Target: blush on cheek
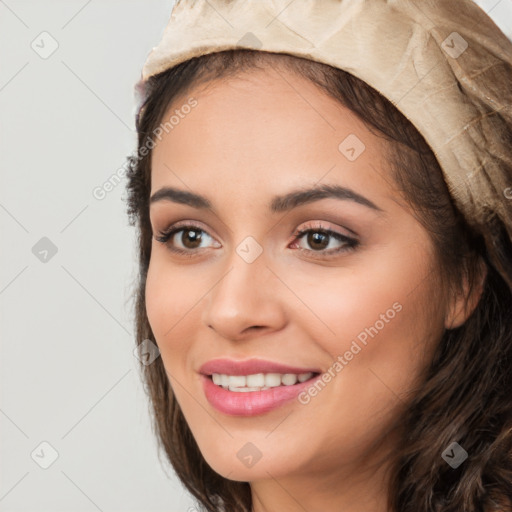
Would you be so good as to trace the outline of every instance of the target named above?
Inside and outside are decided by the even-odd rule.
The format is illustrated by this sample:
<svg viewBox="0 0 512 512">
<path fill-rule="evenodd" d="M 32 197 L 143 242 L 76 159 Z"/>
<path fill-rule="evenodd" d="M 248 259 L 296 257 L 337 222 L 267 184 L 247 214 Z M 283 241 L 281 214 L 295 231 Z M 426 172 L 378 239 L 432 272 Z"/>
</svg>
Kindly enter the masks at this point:
<svg viewBox="0 0 512 512">
<path fill-rule="evenodd" d="M 157 342 L 163 342 L 168 335 L 173 326 L 179 320 L 175 317 L 180 313 L 176 311 L 175 307 L 177 302 L 172 299 L 172 292 L 165 286 L 165 282 L 161 279 L 157 279 L 157 272 L 152 271 L 151 266 L 146 281 L 145 296 L 146 312 L 150 326 L 156 338 Z"/>
<path fill-rule="evenodd" d="M 164 354 L 170 350 L 175 353 L 190 345 L 188 340 L 195 331 L 199 322 L 198 315 L 200 310 L 193 307 L 197 300 L 187 300 L 183 293 L 176 290 L 176 282 L 173 287 L 167 286 L 164 280 L 155 278 L 156 274 L 148 272 L 145 292 L 146 312 L 149 323 L 165 362 Z"/>
</svg>

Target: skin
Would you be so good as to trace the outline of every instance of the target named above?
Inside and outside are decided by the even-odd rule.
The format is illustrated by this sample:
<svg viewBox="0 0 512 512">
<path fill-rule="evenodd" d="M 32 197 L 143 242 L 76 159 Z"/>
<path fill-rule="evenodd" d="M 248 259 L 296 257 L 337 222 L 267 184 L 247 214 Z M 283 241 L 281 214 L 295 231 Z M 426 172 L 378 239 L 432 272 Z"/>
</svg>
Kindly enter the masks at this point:
<svg viewBox="0 0 512 512">
<path fill-rule="evenodd" d="M 152 154 L 152 195 L 165 185 L 205 195 L 214 208 L 203 210 L 165 200 L 151 204 L 149 218 L 155 235 L 181 220 L 199 225 L 200 244 L 179 231 L 166 245 L 153 238 L 146 290 L 147 314 L 175 395 L 207 464 L 227 479 L 251 482 L 255 511 L 386 511 L 386 454 L 394 452 L 399 433 L 389 431 L 418 382 L 444 329 L 460 325 L 468 315 L 459 296 L 446 301 L 439 292 L 438 267 L 429 236 L 395 188 L 383 154 L 383 140 L 370 132 L 355 115 L 309 82 L 289 71 L 270 67 L 194 88 L 171 104 L 165 119 L 193 95 L 199 104 L 157 143 Z M 259 357 L 300 367 L 317 367 L 326 372 L 364 329 L 374 325 L 397 302 L 403 307 L 306 406 L 295 400 L 266 414 L 243 418 L 226 415 L 211 407 L 203 392 L 198 370 L 202 363 L 219 356 L 240 359 Z M 349 187 L 378 205 L 382 213 L 350 200 L 327 198 L 281 213 L 271 213 L 268 206 L 272 198 L 297 188 L 334 184 Z M 320 220 L 325 228 L 359 240 L 357 248 L 321 259 L 319 255 L 344 245 L 331 236 L 323 249 L 293 235 L 296 229 L 315 228 Z M 349 161 L 337 147 L 350 134 L 355 134 L 367 147 L 355 161 Z M 253 262 L 248 264 L 235 250 L 248 235 L 256 239 L 264 252 Z M 251 469 L 241 463 L 236 453 L 250 441 L 263 456 Z M 189 258 L 169 251 L 171 244 L 196 255 Z"/>
</svg>

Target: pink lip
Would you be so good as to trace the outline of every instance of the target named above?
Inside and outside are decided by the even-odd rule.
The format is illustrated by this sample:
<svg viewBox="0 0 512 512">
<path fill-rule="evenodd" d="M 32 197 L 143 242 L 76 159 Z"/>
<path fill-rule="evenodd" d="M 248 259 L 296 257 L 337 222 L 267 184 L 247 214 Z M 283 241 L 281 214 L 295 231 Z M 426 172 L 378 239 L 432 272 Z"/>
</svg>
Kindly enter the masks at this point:
<svg viewBox="0 0 512 512">
<path fill-rule="evenodd" d="M 235 392 L 227 390 L 219 386 L 215 385 L 210 377 L 205 375 L 201 375 L 204 393 L 209 403 L 216 409 L 225 414 L 236 416 L 252 416 L 268 412 L 292 400 L 306 388 L 310 386 L 317 380 L 322 378 L 321 373 L 302 383 L 298 382 L 294 385 L 274 387 L 267 390 L 244 392 Z"/>
<path fill-rule="evenodd" d="M 243 361 L 222 358 L 209 361 L 201 366 L 199 370 L 206 398 L 211 405 L 221 412 L 229 415 L 240 416 L 251 416 L 268 412 L 294 399 L 304 389 L 321 377 L 319 369 L 307 367 L 301 368 L 256 358 Z M 277 373 L 281 374 L 292 373 L 297 375 L 311 372 L 317 375 L 304 382 L 298 382 L 294 385 L 275 387 L 267 390 L 244 392 L 235 392 L 227 390 L 214 384 L 210 376 L 214 373 L 233 375 L 249 375 L 261 373 Z"/>
<path fill-rule="evenodd" d="M 270 361 L 255 358 L 243 361 L 238 361 L 230 359 L 226 359 L 218 358 L 207 362 L 200 367 L 199 372 L 204 375 L 210 375 L 214 373 L 233 375 L 248 375 L 262 373 L 278 373 L 282 374 L 289 373 L 298 374 L 311 372 L 320 374 L 321 370 L 313 368 L 302 368 L 294 367 Z"/>
</svg>

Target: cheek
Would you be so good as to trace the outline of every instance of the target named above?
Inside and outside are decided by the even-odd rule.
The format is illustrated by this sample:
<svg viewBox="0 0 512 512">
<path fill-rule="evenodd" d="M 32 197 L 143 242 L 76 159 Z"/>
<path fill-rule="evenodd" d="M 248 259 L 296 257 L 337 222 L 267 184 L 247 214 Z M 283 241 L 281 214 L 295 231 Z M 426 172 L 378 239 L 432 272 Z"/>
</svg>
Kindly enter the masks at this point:
<svg viewBox="0 0 512 512">
<path fill-rule="evenodd" d="M 361 286 L 361 280 L 354 278 L 354 280 L 344 280 L 340 282 L 341 287 L 332 285 L 328 291 L 324 288 L 321 294 L 316 289 L 312 288 L 311 303 L 315 306 L 311 308 L 322 321 L 325 328 L 330 330 L 332 340 L 343 348 L 347 340 L 359 340 L 363 346 L 368 339 L 383 337 L 384 333 L 393 331 L 395 337 L 398 332 L 409 333 L 412 327 L 419 324 L 421 320 L 420 316 L 425 315 L 425 309 L 421 307 L 421 301 L 418 294 L 407 294 L 409 290 L 400 286 L 393 286 L 391 282 L 386 286 L 378 287 L 374 285 L 369 287 Z"/>
<path fill-rule="evenodd" d="M 291 282 L 290 286 L 308 307 L 293 316 L 303 332 L 308 332 L 334 361 L 340 356 L 344 357 L 348 365 L 362 370 L 355 378 L 367 379 L 368 368 L 378 370 L 399 388 L 405 387 L 408 379 L 413 379 L 426 364 L 443 332 L 443 317 L 435 299 L 435 285 L 430 272 L 432 261 L 423 253 L 413 253 L 409 250 L 374 254 L 371 259 L 338 272 L 331 272 L 331 277 L 320 276 L 319 272 L 311 274 L 305 280 L 304 273 Z M 406 373 L 400 370 L 407 368 Z"/>
<path fill-rule="evenodd" d="M 391 423 L 408 399 L 410 391 L 418 385 L 442 332 L 442 320 L 424 306 L 432 299 L 433 283 L 424 277 L 429 273 L 426 267 L 420 269 L 418 265 L 406 267 L 404 262 L 382 272 L 373 269 L 361 274 L 345 275 L 337 281 L 331 280 L 320 290 L 312 284 L 303 299 L 322 321 L 309 312 L 294 316 L 301 329 L 331 357 L 330 367 L 324 370 L 333 376 L 318 399 L 311 393 L 312 409 L 318 412 L 318 425 L 325 425 L 326 434 L 334 439 L 344 435 L 349 436 L 357 429 L 359 438 L 352 440 L 362 446 L 368 443 Z M 330 405 L 336 403 L 335 409 Z"/>
<path fill-rule="evenodd" d="M 198 308 L 194 308 L 194 304 L 199 300 L 202 295 L 197 289 L 197 282 L 190 279 L 190 272 L 170 271 L 169 266 L 159 254 L 150 260 L 146 282 L 145 294 L 146 310 L 148 320 L 161 352 L 165 363 L 166 359 L 166 353 L 170 350 L 180 350 L 180 344 L 185 346 L 187 334 L 190 330 L 190 323 L 198 313 Z"/>
</svg>

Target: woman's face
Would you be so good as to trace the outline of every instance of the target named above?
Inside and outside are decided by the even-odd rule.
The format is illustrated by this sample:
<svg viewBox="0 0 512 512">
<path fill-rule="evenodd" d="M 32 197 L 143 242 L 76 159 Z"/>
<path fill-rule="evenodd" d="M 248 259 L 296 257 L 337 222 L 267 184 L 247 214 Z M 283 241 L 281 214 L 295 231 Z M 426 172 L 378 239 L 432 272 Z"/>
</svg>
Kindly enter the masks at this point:
<svg viewBox="0 0 512 512">
<path fill-rule="evenodd" d="M 159 194 L 149 207 L 154 237 L 174 227 L 182 227 L 164 243 L 153 238 L 146 290 L 147 313 L 171 386 L 202 454 L 215 471 L 231 480 L 248 481 L 302 477 L 309 483 L 314 475 L 338 482 L 348 478 L 364 458 L 368 461 L 379 454 L 374 445 L 387 431 L 419 379 L 445 326 L 446 307 L 436 290 L 437 267 L 430 238 L 396 190 L 384 157 L 382 139 L 373 135 L 355 115 L 308 82 L 290 72 L 271 70 L 251 71 L 226 81 L 216 81 L 173 102 L 162 122 L 175 115 L 153 150 L 151 195 Z M 219 402 L 215 407 L 205 395 L 201 365 L 220 358 L 239 361 L 255 358 L 321 373 L 320 377 L 293 387 L 301 393 L 277 406 L 272 400 L 282 388 L 246 392 L 215 390 Z M 297 199 L 285 197 L 298 191 L 312 191 Z M 192 195 L 201 196 L 210 207 L 202 207 Z M 325 186 L 338 193 L 314 194 Z M 253 397 L 271 397 L 263 406 Z M 263 382 L 257 377 L 248 384 Z"/>
</svg>

